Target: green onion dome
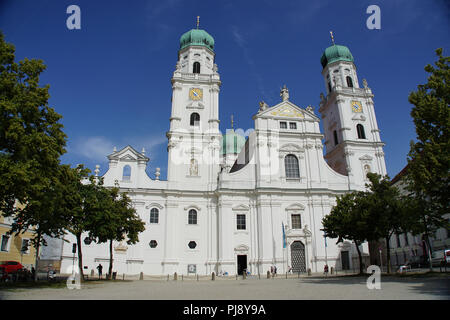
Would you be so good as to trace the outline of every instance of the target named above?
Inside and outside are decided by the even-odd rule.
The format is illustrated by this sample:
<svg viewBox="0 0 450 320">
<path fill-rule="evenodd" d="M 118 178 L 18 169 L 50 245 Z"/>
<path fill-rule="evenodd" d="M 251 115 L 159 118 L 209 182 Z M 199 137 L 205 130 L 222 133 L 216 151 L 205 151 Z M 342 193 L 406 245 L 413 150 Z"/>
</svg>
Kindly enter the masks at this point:
<svg viewBox="0 0 450 320">
<path fill-rule="evenodd" d="M 321 58 L 321 63 L 324 69 L 326 65 L 327 65 L 336 61 L 347 61 L 354 62 L 353 56 L 352 55 L 350 51 L 346 46 L 338 45 L 335 45 L 328 47 L 324 52 Z"/>
<path fill-rule="evenodd" d="M 246 141 L 245 137 L 235 133 L 233 129 L 229 130 L 227 130 L 227 134 L 223 135 L 222 144 L 222 148 L 221 153 L 222 155 L 231 154 L 236 154 L 240 153 L 240 152 L 244 146 Z"/>
<path fill-rule="evenodd" d="M 205 30 L 197 29 L 193 29 L 183 34 L 180 39 L 180 50 L 192 45 L 200 46 L 204 46 L 208 48 L 213 51 L 214 47 L 214 40 L 212 36 L 208 34 Z"/>
</svg>

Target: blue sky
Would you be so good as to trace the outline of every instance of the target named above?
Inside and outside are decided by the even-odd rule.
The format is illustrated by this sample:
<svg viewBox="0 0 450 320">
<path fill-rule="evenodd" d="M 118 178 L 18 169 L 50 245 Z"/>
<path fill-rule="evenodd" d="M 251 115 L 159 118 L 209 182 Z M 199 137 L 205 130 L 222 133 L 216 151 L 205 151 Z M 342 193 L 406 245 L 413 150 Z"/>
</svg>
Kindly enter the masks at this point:
<svg viewBox="0 0 450 320">
<path fill-rule="evenodd" d="M 196 26 L 196 15 L 200 16 L 200 26 L 214 37 L 216 58 L 222 82 L 219 105 L 222 133 L 230 126 L 230 115 L 234 114 L 235 128 L 249 129 L 255 127 L 250 117 L 257 112 L 259 101 L 263 100 L 270 105 L 278 104 L 280 87 L 286 84 L 290 91 L 290 100 L 301 107 L 318 106 L 320 93 L 325 92 L 320 56 L 331 43 L 328 31 L 333 30 L 336 43 L 348 46 L 354 57 L 359 79 L 366 78 L 374 94 L 375 109 L 382 140 L 386 143 L 385 151 L 388 174 L 392 177 L 405 166 L 410 141 L 416 137 L 410 113 L 409 93 L 426 81 L 425 65 L 436 61 L 435 49 L 443 46 L 445 55 L 449 54 L 450 7 L 445 0 L 394 0 L 385 1 L 345 0 L 309 1 L 262 0 L 258 1 L 184 1 L 180 0 L 152 1 L 22 0 L 0 0 L 0 27 L 7 40 L 16 46 L 16 61 L 25 57 L 43 59 L 48 68 L 41 76 L 41 84 L 50 84 L 50 105 L 63 116 L 64 131 L 68 136 L 67 152 L 61 162 L 73 164 L 83 163 L 93 170 L 98 163 L 102 175 L 107 169 L 107 157 L 115 146 L 119 149 L 129 144 L 140 151 L 144 146 L 150 159 L 147 170 L 152 178 L 156 167 L 160 167 L 165 180 L 167 163 L 167 141 L 165 134 L 168 129 L 171 106 L 171 77 L 176 63 L 180 35 Z M 68 30 L 66 26 L 66 8 L 73 3 L 81 7 L 81 30 Z M 366 27 L 367 7 L 374 4 L 381 8 L 381 30 L 370 30 Z"/>
</svg>

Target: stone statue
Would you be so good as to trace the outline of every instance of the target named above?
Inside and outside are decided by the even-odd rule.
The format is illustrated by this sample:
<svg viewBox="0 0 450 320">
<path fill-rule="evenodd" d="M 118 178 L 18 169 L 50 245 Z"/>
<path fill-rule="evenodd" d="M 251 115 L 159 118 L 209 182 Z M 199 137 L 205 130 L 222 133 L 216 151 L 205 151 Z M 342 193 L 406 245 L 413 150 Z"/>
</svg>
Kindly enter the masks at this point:
<svg viewBox="0 0 450 320">
<path fill-rule="evenodd" d="M 178 71 L 181 69 L 181 63 L 179 60 L 176 64 L 176 68 L 175 66 L 177 72 Z"/>
<path fill-rule="evenodd" d="M 323 102 L 325 101 L 325 97 L 323 93 L 321 91 L 320 95 L 320 99 L 322 103 Z"/>
<path fill-rule="evenodd" d="M 213 68 L 213 72 L 216 73 L 218 72 L 218 67 L 216 63 L 214 63 Z"/>
<path fill-rule="evenodd" d="M 364 89 L 365 87 L 367 89 L 368 88 L 368 84 L 366 79 L 364 77 L 363 82 Z"/>
<path fill-rule="evenodd" d="M 289 92 L 286 86 L 287 85 L 284 85 L 280 92 L 280 95 L 282 99 L 282 101 L 286 101 L 289 100 Z"/>
<path fill-rule="evenodd" d="M 259 104 L 259 108 L 261 108 L 258 110 L 262 111 L 266 110 L 268 107 L 268 105 L 263 101 L 262 100 Z"/>
<path fill-rule="evenodd" d="M 313 108 L 310 104 L 308 107 L 307 105 L 306 111 L 311 112 L 309 113 L 314 113 L 314 106 Z"/>
</svg>

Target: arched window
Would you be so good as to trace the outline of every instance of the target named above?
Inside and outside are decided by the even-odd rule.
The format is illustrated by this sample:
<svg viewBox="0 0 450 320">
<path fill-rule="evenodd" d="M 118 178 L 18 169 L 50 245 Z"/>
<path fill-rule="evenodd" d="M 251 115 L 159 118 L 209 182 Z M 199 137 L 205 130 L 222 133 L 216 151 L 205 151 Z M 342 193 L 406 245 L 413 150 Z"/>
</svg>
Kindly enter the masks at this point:
<svg viewBox="0 0 450 320">
<path fill-rule="evenodd" d="M 285 157 L 285 168 L 286 178 L 291 179 L 296 179 L 300 178 L 299 169 L 299 163 L 297 157 L 294 155 L 290 154 Z"/>
<path fill-rule="evenodd" d="M 353 87 L 353 82 L 351 77 L 349 76 L 346 77 L 347 85 L 349 87 Z"/>
<path fill-rule="evenodd" d="M 193 67 L 193 73 L 200 73 L 200 63 L 198 62 L 194 62 Z"/>
<path fill-rule="evenodd" d="M 192 113 L 190 117 L 190 125 L 193 126 L 199 126 L 200 120 L 200 115 L 197 113 Z"/>
<path fill-rule="evenodd" d="M 150 211 L 150 223 L 158 223 L 159 221 L 159 210 L 156 208 L 152 208 Z"/>
<path fill-rule="evenodd" d="M 337 145 L 338 143 L 338 138 L 336 130 L 334 130 L 333 133 L 334 140 L 334 144 Z"/>
<path fill-rule="evenodd" d="M 359 124 L 357 124 L 356 129 L 357 127 L 357 131 L 358 139 L 366 139 L 365 133 L 363 125 Z"/>
<path fill-rule="evenodd" d="M 122 180 L 130 180 L 131 176 L 131 167 L 129 165 L 125 165 L 123 168 L 123 175 Z"/>
<path fill-rule="evenodd" d="M 189 209 L 188 218 L 188 224 L 197 224 L 197 211 L 193 209 L 191 209 L 190 211 Z"/>
</svg>

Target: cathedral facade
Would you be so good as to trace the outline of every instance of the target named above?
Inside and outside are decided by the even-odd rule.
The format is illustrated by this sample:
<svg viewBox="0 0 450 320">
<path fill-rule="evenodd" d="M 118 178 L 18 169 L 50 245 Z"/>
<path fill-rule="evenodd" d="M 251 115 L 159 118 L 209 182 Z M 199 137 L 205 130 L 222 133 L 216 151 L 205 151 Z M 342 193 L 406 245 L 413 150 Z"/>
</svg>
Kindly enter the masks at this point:
<svg viewBox="0 0 450 320">
<path fill-rule="evenodd" d="M 320 132 L 319 124 L 320 120 L 313 107 L 302 108 L 289 100 L 289 91 L 285 86 L 281 90 L 279 103 L 271 107 L 262 101 L 253 117 L 254 129 L 247 139 L 230 129 L 223 136 L 219 129 L 219 97 L 221 82 L 216 63 L 213 37 L 202 29 L 193 29 L 182 35 L 175 69 L 172 79 L 172 105 L 167 149 L 168 153 L 167 180 L 160 180 L 157 167 L 154 180 L 147 175 L 146 168 L 149 159 L 144 150 L 140 152 L 129 146 L 108 155 L 109 167 L 103 178 L 106 186 L 118 186 L 132 198 L 134 208 L 147 226 L 136 244 L 114 243 L 114 271 L 127 274 L 165 275 L 170 274 L 241 274 L 245 269 L 252 274 L 264 274 L 273 266 L 283 273 L 290 269 L 295 272 L 322 272 L 325 264 L 338 270 L 358 268 L 356 248 L 349 242 L 336 244 L 336 239 L 326 239 L 322 230 L 321 218 L 330 213 L 337 196 L 355 190 L 364 190 L 367 171 L 386 175 L 385 161 L 373 104 L 373 95 L 365 80 L 361 89 L 352 55 L 347 47 L 334 44 L 324 51 L 321 61 L 326 91 L 321 97 L 319 111 L 323 122 L 324 134 Z M 88 238 L 83 244 L 83 264 L 91 271 L 101 262 L 106 268 L 109 259 L 109 245 L 90 243 Z M 62 274 L 73 265 L 72 244 L 76 238 L 69 236 L 62 249 Z M 368 254 L 367 243 L 361 246 L 364 256 Z"/>
</svg>

